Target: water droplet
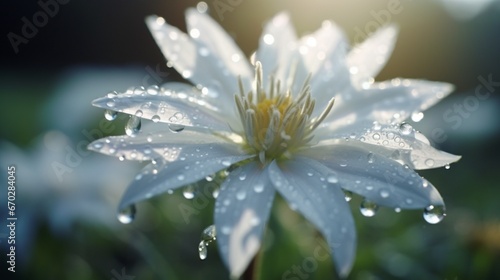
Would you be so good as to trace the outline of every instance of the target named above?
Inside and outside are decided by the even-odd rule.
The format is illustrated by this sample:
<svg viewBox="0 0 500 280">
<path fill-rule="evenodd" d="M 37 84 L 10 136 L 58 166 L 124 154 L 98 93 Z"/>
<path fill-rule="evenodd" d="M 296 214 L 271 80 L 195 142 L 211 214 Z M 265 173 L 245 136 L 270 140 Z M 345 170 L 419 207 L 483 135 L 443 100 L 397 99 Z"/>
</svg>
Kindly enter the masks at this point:
<svg viewBox="0 0 500 280">
<path fill-rule="evenodd" d="M 156 115 L 153 115 L 152 117 L 152 121 L 156 123 L 160 121 L 160 116 Z"/>
<path fill-rule="evenodd" d="M 406 123 L 402 123 L 399 127 L 400 132 L 404 135 L 408 135 L 413 131 L 413 127 L 410 124 Z"/>
<path fill-rule="evenodd" d="M 183 196 L 187 199 L 193 199 L 195 196 L 195 186 L 193 185 L 187 185 L 183 190 Z"/>
<path fill-rule="evenodd" d="M 117 96 L 117 92 L 116 91 L 112 91 L 112 92 L 107 93 L 107 97 L 109 98 L 113 98 Z"/>
<path fill-rule="evenodd" d="M 216 239 L 216 229 L 215 225 L 211 225 L 209 226 L 203 230 L 202 235 L 201 237 L 203 241 L 210 242 Z"/>
<path fill-rule="evenodd" d="M 198 247 L 199 255 L 200 259 L 203 260 L 207 258 L 208 250 L 207 251 L 207 246 L 205 245 L 205 241 L 201 240 Z"/>
<path fill-rule="evenodd" d="M 352 200 L 353 194 L 351 191 L 344 190 L 343 192 L 344 192 L 346 202 L 348 202 Z"/>
<path fill-rule="evenodd" d="M 253 188 L 256 193 L 261 193 L 264 189 L 264 184 L 259 184 L 261 183 L 254 185 L 254 187 Z"/>
<path fill-rule="evenodd" d="M 184 70 L 182 73 L 182 77 L 186 79 L 190 78 L 192 76 L 192 72 L 188 70 Z"/>
<path fill-rule="evenodd" d="M 376 213 L 378 209 L 378 205 L 368 200 L 364 199 L 361 204 L 360 207 L 360 211 L 363 216 L 368 217 L 373 217 Z"/>
<path fill-rule="evenodd" d="M 209 49 L 204 47 L 203 47 L 199 49 L 199 54 L 204 57 L 208 56 L 210 53 Z"/>
<path fill-rule="evenodd" d="M 435 163 L 435 162 L 434 160 L 429 158 L 429 160 L 428 158 L 425 162 L 426 166 L 431 167 L 433 167 Z"/>
<path fill-rule="evenodd" d="M 373 124 L 372 128 L 374 129 L 372 130 L 380 130 L 382 126 L 376 121 L 374 121 Z"/>
<path fill-rule="evenodd" d="M 393 210 L 397 213 L 400 213 L 401 212 L 401 208 L 397 207 Z"/>
<path fill-rule="evenodd" d="M 239 180 L 244 181 L 246 178 L 246 174 L 245 173 L 241 173 L 239 176 Z"/>
<path fill-rule="evenodd" d="M 142 117 L 143 115 L 143 111 L 141 110 L 137 110 L 135 114 L 136 117 Z"/>
<path fill-rule="evenodd" d="M 374 154 L 370 152 L 367 157 L 368 159 L 368 163 L 373 163 L 375 158 Z"/>
<path fill-rule="evenodd" d="M 379 140 L 380 138 L 380 134 L 376 133 L 374 134 L 373 134 L 372 138 L 375 140 Z"/>
<path fill-rule="evenodd" d="M 338 178 L 334 175 L 330 175 L 327 177 L 327 181 L 330 183 L 334 183 L 332 184 L 338 183 Z"/>
<path fill-rule="evenodd" d="M 446 164 L 444 167 L 446 168 L 444 169 L 450 169 L 450 167 L 451 169 L 450 164 Z"/>
<path fill-rule="evenodd" d="M 275 39 L 273 35 L 269 34 L 265 34 L 263 37 L 263 39 L 264 43 L 268 45 L 272 45 L 274 43 Z"/>
<path fill-rule="evenodd" d="M 121 161 L 124 161 L 125 160 L 125 156 L 121 155 L 119 157 L 118 155 L 118 159 Z"/>
<path fill-rule="evenodd" d="M 105 115 L 105 117 L 108 121 L 112 121 L 115 120 L 118 114 L 118 112 L 111 110 L 105 110 L 104 117 Z"/>
<path fill-rule="evenodd" d="M 389 191 L 388 191 L 384 189 L 382 190 L 380 190 L 380 195 L 382 198 L 386 198 L 390 196 L 390 195 Z"/>
<path fill-rule="evenodd" d="M 151 95 L 157 95 L 159 91 L 159 87 L 157 85 L 153 85 L 147 88 L 147 93 Z"/>
<path fill-rule="evenodd" d="M 169 128 L 172 132 L 177 133 L 183 131 L 185 127 L 181 125 L 173 124 L 168 124 Z"/>
<path fill-rule="evenodd" d="M 109 108 L 113 108 L 115 106 L 115 102 L 111 100 L 112 101 L 108 101 L 106 104 Z"/>
<path fill-rule="evenodd" d="M 227 167 L 229 167 L 231 164 L 232 163 L 228 160 L 224 160 L 220 163 L 223 163 L 221 164 Z"/>
<path fill-rule="evenodd" d="M 125 127 L 125 131 L 127 135 L 131 136 L 135 136 L 140 131 L 141 127 L 141 119 L 135 116 L 131 116 L 127 123 Z"/>
<path fill-rule="evenodd" d="M 431 205 L 427 207 L 424 210 L 423 216 L 426 221 L 431 224 L 436 224 L 442 221 L 446 215 L 444 206 L 435 206 Z"/>
<path fill-rule="evenodd" d="M 199 2 L 196 6 L 197 11 L 200 13 L 206 13 L 208 10 L 208 6 L 206 2 L 200 1 L 202 2 Z"/>
<path fill-rule="evenodd" d="M 236 195 L 236 198 L 239 200 L 244 200 L 246 197 L 246 192 L 243 190 L 239 191 Z"/>
<path fill-rule="evenodd" d="M 185 176 L 183 174 L 179 174 L 177 177 L 178 180 L 181 181 L 185 179 Z"/>
<path fill-rule="evenodd" d="M 424 117 L 424 113 L 420 112 L 415 112 L 413 113 L 412 113 L 411 117 L 412 121 L 417 122 L 421 121 Z"/>
<path fill-rule="evenodd" d="M 136 211 L 135 205 L 131 205 L 119 211 L 117 217 L 120 222 L 124 224 L 128 224 L 132 222 L 133 221 L 135 217 Z"/>
</svg>

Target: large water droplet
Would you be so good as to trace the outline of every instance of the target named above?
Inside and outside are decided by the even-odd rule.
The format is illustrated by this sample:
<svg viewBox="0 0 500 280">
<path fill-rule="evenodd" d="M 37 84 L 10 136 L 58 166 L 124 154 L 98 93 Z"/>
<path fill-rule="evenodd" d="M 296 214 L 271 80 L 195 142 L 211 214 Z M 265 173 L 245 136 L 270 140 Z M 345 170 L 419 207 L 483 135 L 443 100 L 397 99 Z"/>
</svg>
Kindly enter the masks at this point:
<svg viewBox="0 0 500 280">
<path fill-rule="evenodd" d="M 201 260 L 205 260 L 207 257 L 208 252 L 207 247 L 205 243 L 205 241 L 201 240 L 198 247 L 199 255 L 199 256 Z"/>
<path fill-rule="evenodd" d="M 406 123 L 402 123 L 399 127 L 399 129 L 401 133 L 401 134 L 405 135 L 409 135 L 413 130 L 413 128 L 410 124 Z"/>
<path fill-rule="evenodd" d="M 424 210 L 423 216 L 426 221 L 431 224 L 436 224 L 442 221 L 446 215 L 444 206 L 435 206 L 431 205 L 427 207 Z"/>
<path fill-rule="evenodd" d="M 378 209 L 378 205 L 366 199 L 364 199 L 361 204 L 360 207 L 360 211 L 363 216 L 367 217 L 371 217 L 375 215 Z"/>
<path fill-rule="evenodd" d="M 132 222 L 134 220 L 136 212 L 136 208 L 133 204 L 119 211 L 117 217 L 120 222 L 124 224 L 128 224 Z"/>
<path fill-rule="evenodd" d="M 105 115 L 105 117 L 108 121 L 112 121 L 115 120 L 118 114 L 118 112 L 111 110 L 105 110 L 104 117 Z"/>
<path fill-rule="evenodd" d="M 141 127 L 141 119 L 135 116 L 131 116 L 127 123 L 125 127 L 125 131 L 127 135 L 131 136 L 135 136 L 140 131 Z"/>
</svg>

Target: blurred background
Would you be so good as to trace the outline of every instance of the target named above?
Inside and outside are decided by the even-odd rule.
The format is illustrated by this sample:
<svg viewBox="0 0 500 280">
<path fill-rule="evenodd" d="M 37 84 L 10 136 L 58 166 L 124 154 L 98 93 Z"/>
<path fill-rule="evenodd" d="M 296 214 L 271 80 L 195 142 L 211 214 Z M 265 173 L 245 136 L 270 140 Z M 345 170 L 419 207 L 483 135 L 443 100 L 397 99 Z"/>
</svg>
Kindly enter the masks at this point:
<svg viewBox="0 0 500 280">
<path fill-rule="evenodd" d="M 0 219 L 1 276 L 5 279 L 226 279 L 228 275 L 219 258 L 215 244 L 209 246 L 207 260 L 199 260 L 197 249 L 201 232 L 212 223 L 213 200 L 186 200 L 181 191 L 138 204 L 135 222 L 123 225 L 116 218 L 116 208 L 121 195 L 142 164 L 124 162 L 86 151 L 85 147 L 90 141 L 108 135 L 123 134 L 124 119 L 109 123 L 104 119 L 103 110 L 91 107 L 90 101 L 111 91 L 122 91 L 131 86 L 148 86 L 182 78 L 169 68 L 144 24 L 144 18 L 151 14 L 163 16 L 167 22 L 185 30 L 184 12 L 187 7 L 196 7 L 199 1 L 181 0 L 110 0 L 106 1 L 60 0 L 22 1 L 4 0 L 1 8 L 0 109 L 0 154 L 2 186 L 7 186 L 6 166 L 16 165 L 16 214 L 18 218 L 16 230 L 16 273 L 7 272 L 7 261 L 6 188 L 2 187 Z M 426 134 L 436 147 L 464 157 L 449 168 L 419 172 L 439 189 L 447 205 L 447 217 L 437 225 L 426 224 L 420 211 L 404 211 L 397 213 L 391 209 L 381 209 L 375 217 L 367 218 L 358 213 L 360 198 L 355 196 L 351 203 L 358 230 L 357 258 L 350 279 L 500 279 L 500 176 L 498 164 L 500 132 L 500 0 L 446 0 L 422 1 L 376 0 L 367 1 L 229 0 L 207 0 L 208 11 L 232 36 L 248 56 L 256 49 L 263 24 L 279 11 L 288 10 L 299 36 L 317 30 L 323 20 L 331 19 L 344 29 L 351 42 L 358 43 L 368 34 L 388 22 L 397 23 L 401 30 L 392 58 L 376 80 L 400 77 L 444 81 L 456 85 L 456 92 L 425 113 L 425 118 L 412 126 Z M 335 279 L 332 261 L 315 259 L 312 252 L 322 244 L 313 227 L 277 198 L 266 236 L 261 271 L 263 279 Z M 299 266 L 301 273 L 293 272 Z"/>
</svg>

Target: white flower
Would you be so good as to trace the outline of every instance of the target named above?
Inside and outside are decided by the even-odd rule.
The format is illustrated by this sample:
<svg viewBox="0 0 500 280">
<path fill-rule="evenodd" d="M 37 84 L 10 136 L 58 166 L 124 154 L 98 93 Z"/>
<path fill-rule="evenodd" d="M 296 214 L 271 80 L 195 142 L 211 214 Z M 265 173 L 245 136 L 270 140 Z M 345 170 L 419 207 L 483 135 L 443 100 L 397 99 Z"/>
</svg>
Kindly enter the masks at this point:
<svg viewBox="0 0 500 280">
<path fill-rule="evenodd" d="M 329 244 L 338 273 L 342 276 L 348 275 L 353 263 L 356 242 L 354 222 L 342 189 L 354 192 L 366 198 L 362 210 L 367 215 L 373 215 L 378 205 L 396 208 L 427 209 L 427 220 L 437 222 L 442 218 L 444 202 L 435 187 L 413 170 L 439 167 L 457 161 L 459 157 L 434 149 L 426 138 L 408 124 L 400 123 L 412 114 L 425 110 L 450 93 L 453 87 L 445 83 L 400 79 L 378 83 L 372 79 L 386 63 L 394 45 L 397 31 L 394 26 L 384 27 L 359 46 L 348 52 L 345 36 L 334 23 L 326 21 L 316 33 L 297 39 L 287 14 L 279 14 L 266 25 L 257 51 L 252 57 L 253 67 L 231 38 L 208 16 L 190 8 L 187 12 L 188 35 L 155 16 L 147 17 L 147 23 L 163 53 L 175 69 L 196 86 L 179 83 L 167 83 L 161 88 L 138 88 L 116 95 L 110 95 L 93 101 L 95 106 L 132 115 L 126 129 L 128 136 L 109 137 L 95 142 L 89 146 L 92 150 L 130 160 L 153 160 L 128 188 L 119 207 L 123 210 L 139 201 L 204 179 L 208 176 L 232 166 L 216 200 L 214 219 L 218 233 L 217 242 L 222 258 L 233 276 L 240 277 L 258 249 L 276 191 L 296 210 L 316 226 Z M 170 124 L 171 132 L 159 124 L 153 125 L 154 131 L 140 132 L 140 118 Z"/>
</svg>

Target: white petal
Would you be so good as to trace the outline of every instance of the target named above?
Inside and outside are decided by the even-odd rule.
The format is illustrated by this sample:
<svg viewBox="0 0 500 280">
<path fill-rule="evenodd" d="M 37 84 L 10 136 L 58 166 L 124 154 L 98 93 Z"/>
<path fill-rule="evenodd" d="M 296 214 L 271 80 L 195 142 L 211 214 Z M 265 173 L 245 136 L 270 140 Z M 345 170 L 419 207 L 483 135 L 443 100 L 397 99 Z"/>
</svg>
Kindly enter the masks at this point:
<svg viewBox="0 0 500 280">
<path fill-rule="evenodd" d="M 273 18 L 270 22 L 265 25 L 264 29 L 259 42 L 259 46 L 254 59 L 261 62 L 263 69 L 264 88 L 268 90 L 269 78 L 272 75 L 276 79 L 285 82 L 287 77 L 286 74 L 287 66 L 290 62 L 290 58 L 293 52 L 297 40 L 293 26 L 291 25 L 289 15 L 286 13 L 280 13 Z"/>
<path fill-rule="evenodd" d="M 231 58 L 230 54 L 224 56 L 220 48 L 227 45 L 230 38 L 226 38 L 223 45 L 219 46 L 215 49 L 211 49 L 212 46 L 205 46 L 199 41 L 195 41 L 185 33 L 174 27 L 165 23 L 163 19 L 156 16 L 151 16 L 146 18 L 146 22 L 156 42 L 164 55 L 179 73 L 192 82 L 197 86 L 206 87 L 210 96 L 219 97 L 219 107 L 226 111 L 233 110 L 233 95 L 238 92 L 238 74 L 242 75 L 245 84 L 251 84 L 247 78 L 249 69 L 236 67 L 227 68 L 230 66 L 220 62 Z M 214 34 L 205 34 L 202 36 L 214 36 Z M 245 61 L 245 56 L 240 58 Z M 226 47 L 232 48 L 230 44 Z"/>
<path fill-rule="evenodd" d="M 271 208 L 275 193 L 275 189 L 270 182 L 267 170 L 263 170 L 258 162 L 253 161 L 231 172 L 226 180 L 222 185 L 216 201 L 214 218 L 217 231 L 217 242 L 221 256 L 224 262 L 229 268 L 232 277 L 237 278 L 241 276 L 259 249 L 265 226 L 269 217 Z"/>
<path fill-rule="evenodd" d="M 147 91 L 140 88 L 115 95 L 100 98 L 93 101 L 92 105 L 102 108 L 126 113 L 132 115 L 137 115 L 142 118 L 153 120 L 152 121 L 197 128 L 229 131 L 228 117 L 224 117 L 218 108 L 210 104 L 207 100 L 200 95 L 196 96 L 196 90 L 191 86 L 179 83 L 168 83 L 157 92 L 151 94 Z"/>
<path fill-rule="evenodd" d="M 364 143 L 379 146 L 377 147 L 366 147 L 372 149 L 385 156 L 406 164 L 413 169 L 428 169 L 441 167 L 452 163 L 458 161 L 461 157 L 438 150 L 431 146 L 429 140 L 421 133 L 413 129 L 410 132 L 401 130 L 404 127 L 410 127 L 409 124 L 403 124 L 399 126 L 384 126 L 379 130 L 367 132 L 361 136 Z"/>
<path fill-rule="evenodd" d="M 313 73 L 310 84 L 312 96 L 316 101 L 316 106 L 313 115 L 319 114 L 333 97 L 338 98 L 350 93 L 350 75 L 345 63 L 345 59 L 348 45 L 345 35 L 339 27 L 330 21 L 325 21 L 319 30 L 312 34 L 301 38 L 301 45 L 299 49 L 304 48 L 308 51 L 304 54 L 304 59 L 308 69 L 309 73 Z"/>
<path fill-rule="evenodd" d="M 219 137 L 209 134 L 193 131 L 183 131 L 179 133 L 175 133 L 167 131 L 150 133 L 141 133 L 134 137 L 128 136 L 112 136 L 99 139 L 89 144 L 88 149 L 104 154 L 128 160 L 137 160 L 142 161 L 160 158 L 163 158 L 168 161 L 175 161 L 183 157 L 183 154 L 195 153 L 203 156 L 200 151 L 209 150 L 215 148 L 219 149 L 223 148 L 234 155 L 244 155 L 246 152 L 241 149 L 241 145 L 227 141 Z"/>
<path fill-rule="evenodd" d="M 350 70 L 352 80 L 354 85 L 361 86 L 362 83 L 376 76 L 379 72 L 386 64 L 393 50 L 397 38 L 398 28 L 394 25 L 388 25 L 378 30 L 363 42 L 352 49 L 347 56 L 347 64 Z"/>
<path fill-rule="evenodd" d="M 201 13 L 193 8 L 189 8 L 186 12 L 187 30 L 197 45 L 198 49 L 205 47 L 212 53 L 212 57 L 217 66 L 217 71 L 222 72 L 223 76 L 228 76 L 221 81 L 227 81 L 226 88 L 234 88 L 233 92 L 226 92 L 232 96 L 236 91 L 238 84 L 234 77 L 241 77 L 245 86 L 249 86 L 253 78 L 253 69 L 250 65 L 248 60 L 245 55 L 230 36 L 228 35 L 218 23 L 205 13 Z"/>
<path fill-rule="evenodd" d="M 130 205 L 163 193 L 198 181 L 221 170 L 229 167 L 230 165 L 251 157 L 251 155 L 242 155 L 224 145 L 216 144 L 209 144 L 205 145 L 187 145 L 181 149 L 173 162 L 169 162 L 166 160 L 159 161 L 155 164 L 150 164 L 144 168 L 142 172 L 137 175 L 135 179 L 127 189 L 120 203 L 119 209 L 124 209 Z"/>
<path fill-rule="evenodd" d="M 317 139 L 330 139 L 334 137 L 338 137 L 349 136 L 349 133 L 371 128 L 374 121 L 383 124 L 399 123 L 407 118 L 414 112 L 424 111 L 439 101 L 450 93 L 453 89 L 452 85 L 445 83 L 418 80 L 400 79 L 393 79 L 395 80 L 374 84 L 371 88 L 355 92 L 349 100 L 341 99 L 336 99 L 332 111 L 324 122 L 322 123 L 317 131 Z"/>
<path fill-rule="evenodd" d="M 278 164 L 274 160 L 269 167 L 269 173 L 271 181 L 279 192 L 288 202 L 293 209 L 296 209 L 317 227 L 324 236 L 330 247 L 337 270 L 341 277 L 345 277 L 349 272 L 352 266 L 354 259 L 356 243 L 356 237 L 354 222 L 351 213 L 350 208 L 344 198 L 344 194 L 339 187 L 328 183 L 326 180 L 330 171 L 325 167 L 315 161 L 301 157 L 296 157 L 295 159 Z"/>
<path fill-rule="evenodd" d="M 417 208 L 422 209 L 430 205 L 444 205 L 442 198 L 437 190 L 427 181 L 421 177 L 410 168 L 406 168 L 402 165 L 392 160 L 368 150 L 357 147 L 345 145 L 329 145 L 327 146 L 316 146 L 302 152 L 304 155 L 314 158 L 329 168 L 332 172 L 330 181 L 337 182 L 342 188 L 359 194 L 376 203 L 387 207 L 413 209 Z"/>
</svg>

